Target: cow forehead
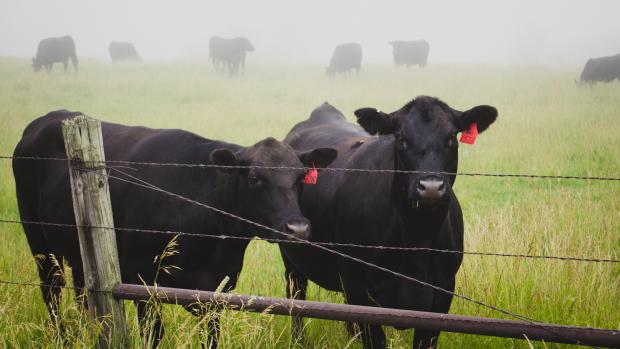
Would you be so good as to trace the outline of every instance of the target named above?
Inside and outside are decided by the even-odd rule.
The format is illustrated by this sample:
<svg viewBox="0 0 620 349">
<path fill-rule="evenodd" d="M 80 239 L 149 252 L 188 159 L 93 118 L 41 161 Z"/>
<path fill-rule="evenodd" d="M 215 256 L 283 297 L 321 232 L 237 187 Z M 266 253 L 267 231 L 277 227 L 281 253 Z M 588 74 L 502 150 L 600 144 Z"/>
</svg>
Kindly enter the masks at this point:
<svg viewBox="0 0 620 349">
<path fill-rule="evenodd" d="M 258 166 L 279 166 L 302 167 L 302 165 L 297 155 L 291 147 L 272 138 L 268 138 L 246 149 L 243 153 L 241 160 L 251 165 Z"/>
<path fill-rule="evenodd" d="M 241 158 L 242 163 L 249 166 L 255 166 L 259 167 L 250 169 L 250 174 L 259 176 L 265 179 L 269 179 L 272 184 L 276 184 L 286 187 L 290 187 L 304 171 L 301 169 L 303 166 L 297 155 L 290 146 L 272 139 L 260 142 L 253 146 L 247 149 Z M 300 168 L 298 170 L 290 169 L 281 169 L 259 168 L 262 167 L 289 167 Z"/>
<path fill-rule="evenodd" d="M 438 100 L 430 98 L 417 98 L 408 108 L 407 112 L 401 116 L 400 120 L 402 132 L 408 133 L 411 132 L 416 133 L 420 132 L 436 134 L 437 132 L 444 133 L 449 133 L 455 130 L 454 121 L 455 111 L 444 103 Z"/>
</svg>

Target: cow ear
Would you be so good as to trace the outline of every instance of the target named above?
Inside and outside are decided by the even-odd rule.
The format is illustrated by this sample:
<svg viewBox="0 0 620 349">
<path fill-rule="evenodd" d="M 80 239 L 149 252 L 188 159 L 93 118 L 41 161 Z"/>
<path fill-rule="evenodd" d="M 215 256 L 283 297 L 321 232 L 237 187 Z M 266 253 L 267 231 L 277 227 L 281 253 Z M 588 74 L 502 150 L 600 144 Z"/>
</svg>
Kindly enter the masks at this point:
<svg viewBox="0 0 620 349">
<path fill-rule="evenodd" d="M 361 108 L 354 112 L 357 118 L 357 122 L 363 127 L 365 131 L 372 135 L 379 134 L 390 134 L 396 131 L 398 127 L 393 117 L 385 113 L 374 108 Z"/>
<path fill-rule="evenodd" d="M 458 117 L 457 122 L 457 128 L 461 131 L 467 130 L 472 123 L 476 123 L 478 132 L 480 133 L 486 130 L 496 119 L 498 115 L 497 109 L 491 106 L 485 105 L 480 105 L 464 112 Z"/>
<path fill-rule="evenodd" d="M 336 158 L 338 153 L 336 149 L 332 148 L 319 148 L 306 152 L 298 152 L 297 154 L 300 160 L 305 167 L 310 167 L 323 168 L 329 166 Z"/>
<path fill-rule="evenodd" d="M 210 154 L 210 160 L 212 164 L 220 166 L 238 166 L 238 160 L 235 154 L 229 149 L 220 148 L 213 150 Z M 219 173 L 227 174 L 231 174 L 236 172 L 236 168 L 230 168 L 220 167 L 222 168 L 217 168 Z"/>
</svg>

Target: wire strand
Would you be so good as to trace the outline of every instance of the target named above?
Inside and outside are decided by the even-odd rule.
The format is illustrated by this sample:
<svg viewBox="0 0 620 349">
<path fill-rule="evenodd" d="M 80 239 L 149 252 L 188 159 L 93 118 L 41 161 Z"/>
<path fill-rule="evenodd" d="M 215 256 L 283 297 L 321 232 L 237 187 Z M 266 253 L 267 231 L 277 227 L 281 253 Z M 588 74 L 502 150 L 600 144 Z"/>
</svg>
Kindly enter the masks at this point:
<svg viewBox="0 0 620 349">
<path fill-rule="evenodd" d="M 464 251 L 418 247 L 383 246 L 330 242 L 313 242 L 320 245 L 338 247 L 370 249 L 392 251 L 409 251 L 413 252 L 420 251 L 481 256 L 508 257 L 514 258 L 541 259 L 582 262 L 605 263 L 620 263 L 620 259 L 594 258 L 563 256 L 532 255 L 522 254 L 469 251 Z M 133 228 L 95 226 L 87 226 L 91 228 L 105 229 L 121 231 L 149 233 L 156 234 L 185 236 L 201 238 L 248 240 L 261 240 L 274 243 L 295 244 L 304 244 L 304 241 L 289 240 L 270 238 L 261 238 L 220 234 L 193 233 Z M 74 224 L 57 223 L 37 221 L 26 221 L 11 219 L 4 219 L 0 218 L 0 223 L 53 226 L 74 228 L 85 227 Z"/>
<path fill-rule="evenodd" d="M 562 175 L 515 174 L 507 173 L 448 172 L 434 171 L 418 171 L 412 170 L 380 169 L 342 168 L 327 167 L 320 170 L 325 171 L 364 173 L 375 173 L 388 174 L 392 173 L 407 174 L 430 174 L 451 175 L 477 177 L 521 178 L 534 179 L 552 179 L 575 180 L 608 181 L 620 181 L 620 177 L 590 176 Z M 307 170 L 310 168 L 304 167 L 272 166 L 229 166 L 209 164 L 190 163 L 186 164 L 181 163 L 137 162 L 133 161 L 111 160 L 93 162 L 99 164 L 110 164 L 129 165 L 150 166 L 172 167 L 193 168 L 238 169 L 248 169 L 252 168 L 272 170 Z M 0 156 L 0 159 L 29 160 L 68 161 L 68 158 L 48 157 L 40 157 L 22 156 L 18 157 L 10 156 Z"/>
<path fill-rule="evenodd" d="M 509 311 L 498 307 L 475 299 L 466 295 L 445 289 L 435 285 L 372 263 L 367 261 L 341 252 L 310 241 L 305 240 L 264 225 L 230 213 L 200 202 L 166 190 L 116 169 L 112 169 L 134 180 L 129 180 L 106 173 L 107 177 L 151 190 L 160 192 L 183 201 L 205 208 L 220 214 L 257 227 L 264 229 L 293 240 L 301 241 L 308 245 L 351 261 L 401 278 L 478 305 L 520 320 L 525 321 L 542 329 L 548 332 L 568 339 L 569 338 L 548 328 L 538 321 L 530 317 Z M 612 180 L 620 182 L 620 178 L 602 177 L 557 176 L 522 175 L 512 174 L 508 175 L 500 174 L 460 174 L 463 175 L 469 175 L 503 177 L 551 178 L 564 179 Z M 396 170 L 375 170 L 353 169 L 332 169 L 337 170 L 367 172 L 401 172 Z M 211 165 L 187 164 L 193 167 L 216 167 Z M 134 164 L 141 164 L 139 163 L 106 161 L 105 163 Z M 294 169 L 291 167 L 266 167 L 264 168 L 283 169 Z M 46 160 L 58 160 L 67 161 L 67 159 L 57 158 L 47 158 Z M 92 169 L 76 168 L 79 170 L 92 171 Z M 418 171 L 406 171 L 409 173 L 421 173 Z M 571 341 L 579 342 L 574 339 L 570 338 Z M 39 161 L 43 158 L 35 158 Z M 298 170 L 301 168 L 294 168 Z"/>
<path fill-rule="evenodd" d="M 124 175 L 139 181 L 135 182 L 107 174 L 106 175 L 110 178 L 122 181 L 166 194 L 179 199 L 213 211 L 232 218 L 295 240 L 304 241 L 306 244 L 330 253 L 366 266 L 401 278 L 433 289 L 440 292 L 468 301 L 475 304 L 519 320 L 525 321 L 550 333 L 568 339 L 569 338 L 547 327 L 539 321 L 529 317 L 509 311 L 456 292 L 447 290 L 438 286 L 372 263 L 367 261 L 326 247 L 285 233 L 275 229 L 216 208 L 211 206 L 158 187 L 150 183 L 127 174 Z M 572 338 L 570 340 L 576 342 L 580 342 Z M 122 171 L 117 171 L 124 174 Z"/>
</svg>

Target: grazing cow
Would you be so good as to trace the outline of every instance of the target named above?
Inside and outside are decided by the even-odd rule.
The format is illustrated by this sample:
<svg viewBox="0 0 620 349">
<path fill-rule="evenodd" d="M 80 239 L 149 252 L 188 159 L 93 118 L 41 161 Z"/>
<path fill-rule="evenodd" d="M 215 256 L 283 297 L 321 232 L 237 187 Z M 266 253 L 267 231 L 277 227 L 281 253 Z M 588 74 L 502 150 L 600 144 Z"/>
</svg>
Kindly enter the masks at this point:
<svg viewBox="0 0 620 349">
<path fill-rule="evenodd" d="M 116 64 L 120 61 L 141 61 L 141 58 L 137 52 L 133 44 L 128 42 L 119 42 L 113 41 L 108 45 L 109 53 L 113 63 Z"/>
<path fill-rule="evenodd" d="M 308 120 L 298 123 L 289 133 L 284 141 L 298 151 L 315 147 L 332 147 L 338 149 L 338 157 L 330 166 L 334 168 L 423 171 L 419 173 L 368 173 L 337 171 L 327 171 L 319 176 L 317 185 L 305 186 L 301 199 L 301 210 L 313 225 L 310 241 L 382 246 L 421 247 L 463 251 L 463 225 L 461 208 L 452 188 L 457 170 L 458 144 L 456 135 L 476 122 L 479 133 L 484 131 L 496 120 L 497 110 L 490 106 L 478 106 L 463 112 L 455 110 L 436 98 L 421 95 L 398 110 L 388 114 L 372 108 L 359 109 L 355 113 L 362 127 L 349 123 L 337 109 L 326 103 L 314 110 Z M 282 243 L 280 247 L 288 283 L 287 296 L 305 300 L 308 279 L 329 290 L 343 292 L 347 303 L 351 304 L 448 313 L 453 296 L 308 246 Z M 455 288 L 455 277 L 462 260 L 462 255 L 455 254 L 338 247 L 339 251 L 451 291 Z M 385 334 L 380 326 L 359 324 L 365 348 L 385 348 Z M 429 348 L 436 344 L 439 331 L 415 331 L 414 348 Z M 302 319 L 296 317 L 293 321 L 293 335 L 298 336 L 303 325 Z"/>
<path fill-rule="evenodd" d="M 597 58 L 591 58 L 587 61 L 580 78 L 580 83 L 586 83 L 593 84 L 600 81 L 610 82 L 616 79 L 620 80 L 620 53 L 619 55 Z"/>
<path fill-rule="evenodd" d="M 209 46 L 210 58 L 215 68 L 219 70 L 225 70 L 227 67 L 230 76 L 237 74 L 241 68 L 243 70 L 245 66 L 245 62 L 246 52 L 254 52 L 254 47 L 248 39 L 244 37 L 240 37 L 232 39 L 226 39 L 215 36 L 210 38 Z"/>
<path fill-rule="evenodd" d="M 109 173 L 133 181 L 145 181 L 172 192 L 301 238 L 307 238 L 311 226 L 301 214 L 298 203 L 298 189 L 304 176 L 303 171 L 274 171 L 257 168 L 198 168 L 139 166 L 129 172 L 135 179 L 129 178 L 120 168 Z M 101 123 L 106 157 L 111 160 L 185 163 L 200 163 L 231 166 L 327 166 L 336 156 L 336 150 L 323 148 L 299 154 L 289 146 L 272 138 L 268 138 L 248 147 L 207 139 L 183 130 L 131 127 L 109 123 Z M 241 269 L 248 240 L 202 238 L 194 236 L 178 236 L 178 254 L 166 258 L 165 264 L 180 268 L 170 273 L 160 273 L 152 258 L 161 254 L 171 239 L 170 235 L 130 232 L 118 229 L 116 233 L 122 279 L 124 283 L 157 285 L 202 290 L 215 290 L 225 277 L 231 278 L 224 290 L 234 289 Z M 109 178 L 114 223 L 117 228 L 135 228 L 187 233 L 282 238 L 277 234 L 155 191 Z M 22 220 L 75 224 L 67 163 L 60 161 L 28 161 L 15 159 L 13 165 L 19 210 Z M 74 285 L 81 289 L 84 285 L 83 270 L 76 230 L 72 228 L 32 225 L 23 225 L 32 255 L 48 257 L 38 260 L 40 279 L 44 285 L 62 286 L 65 282 L 49 256 L 53 254 L 58 261 L 65 260 L 72 266 Z M 80 114 L 66 111 L 54 111 L 28 124 L 13 156 L 66 157 L 61 130 L 61 121 Z M 41 286 L 43 297 L 53 321 L 58 313 L 58 299 L 61 288 Z M 210 348 L 216 347 L 220 321 L 216 317 L 207 323 L 212 336 Z M 146 303 L 137 302 L 138 315 L 143 324 L 146 314 L 152 314 Z M 160 317 L 156 316 L 154 331 L 155 347 L 163 334 Z"/>
<path fill-rule="evenodd" d="M 353 69 L 359 74 L 362 58 L 362 46 L 358 43 L 345 43 L 337 46 L 335 49 L 331 59 L 330 64 L 326 69 L 327 76 L 332 76 L 338 73 L 346 73 Z"/>
<path fill-rule="evenodd" d="M 395 66 L 405 65 L 408 67 L 412 65 L 418 65 L 421 67 L 426 67 L 430 46 L 428 42 L 424 40 L 416 40 L 414 41 L 393 41 L 387 42 L 392 45 L 393 53 L 393 58 Z"/>
<path fill-rule="evenodd" d="M 64 36 L 62 37 L 48 38 L 41 40 L 38 46 L 36 56 L 32 60 L 32 66 L 35 72 L 38 72 L 43 67 L 49 72 L 52 68 L 54 63 L 62 62 L 66 73 L 68 66 L 68 61 L 70 58 L 76 73 L 78 69 L 78 60 L 76 55 L 75 44 L 71 36 Z"/>
</svg>

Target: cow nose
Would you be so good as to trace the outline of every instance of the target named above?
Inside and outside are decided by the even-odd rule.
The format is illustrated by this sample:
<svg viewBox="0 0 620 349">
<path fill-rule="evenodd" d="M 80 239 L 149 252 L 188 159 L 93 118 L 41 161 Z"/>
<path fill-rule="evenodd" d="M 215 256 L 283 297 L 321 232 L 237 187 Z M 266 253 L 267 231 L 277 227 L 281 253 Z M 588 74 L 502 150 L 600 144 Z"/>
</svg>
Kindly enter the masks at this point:
<svg viewBox="0 0 620 349">
<path fill-rule="evenodd" d="M 420 199 L 434 201 L 439 200 L 445 195 L 446 191 L 446 186 L 445 181 L 437 178 L 428 178 L 424 179 L 420 179 L 416 186 L 417 193 Z"/>
<path fill-rule="evenodd" d="M 298 238 L 307 240 L 309 237 L 309 224 L 305 222 L 290 222 L 285 224 L 285 231 L 286 233 Z"/>
</svg>

